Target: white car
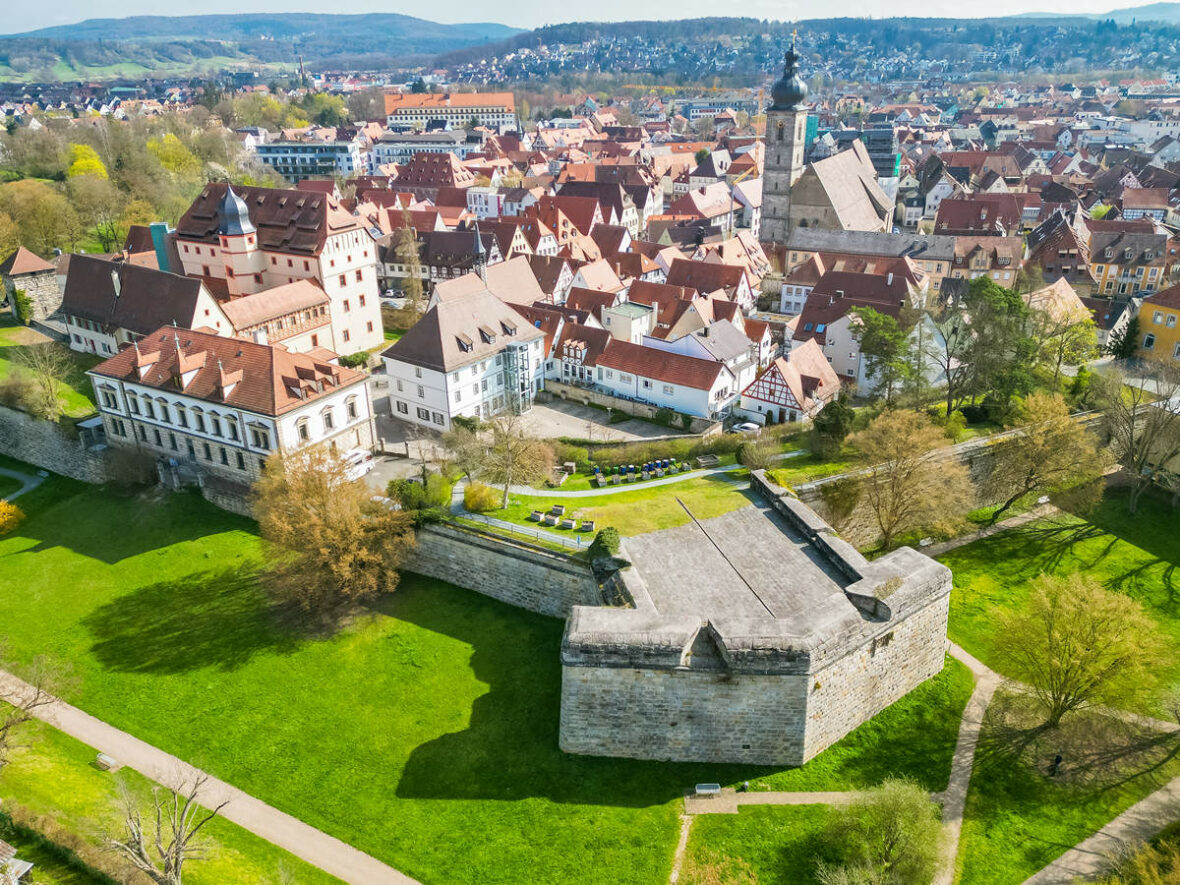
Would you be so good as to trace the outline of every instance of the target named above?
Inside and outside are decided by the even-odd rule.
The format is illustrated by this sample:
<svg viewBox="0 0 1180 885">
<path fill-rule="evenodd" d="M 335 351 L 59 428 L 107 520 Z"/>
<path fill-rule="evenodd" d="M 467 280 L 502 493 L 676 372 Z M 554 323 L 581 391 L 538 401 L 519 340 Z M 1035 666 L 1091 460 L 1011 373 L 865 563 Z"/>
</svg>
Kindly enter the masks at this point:
<svg viewBox="0 0 1180 885">
<path fill-rule="evenodd" d="M 372 452 L 364 449 L 354 449 L 345 452 L 342 458 L 346 466 L 345 476 L 348 481 L 357 481 L 374 469 L 375 461 Z"/>
<path fill-rule="evenodd" d="M 740 433 L 757 433 L 761 430 L 761 426 L 753 422 L 744 422 L 733 427 L 731 432 Z"/>
</svg>

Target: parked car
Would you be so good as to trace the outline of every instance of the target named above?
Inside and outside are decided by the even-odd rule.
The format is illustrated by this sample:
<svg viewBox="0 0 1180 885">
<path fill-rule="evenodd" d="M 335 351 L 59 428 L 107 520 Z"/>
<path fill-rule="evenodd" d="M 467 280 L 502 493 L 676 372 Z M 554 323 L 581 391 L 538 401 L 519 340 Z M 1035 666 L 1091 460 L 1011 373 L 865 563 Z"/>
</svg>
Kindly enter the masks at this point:
<svg viewBox="0 0 1180 885">
<path fill-rule="evenodd" d="M 731 431 L 735 433 L 744 433 L 742 434 L 752 433 L 756 434 L 761 430 L 761 426 L 753 422 L 744 422 L 734 426 Z"/>
<path fill-rule="evenodd" d="M 375 468 L 375 462 L 372 452 L 364 449 L 353 449 L 344 453 L 342 459 L 346 466 L 345 476 L 347 480 L 352 481 L 359 480 Z"/>
</svg>

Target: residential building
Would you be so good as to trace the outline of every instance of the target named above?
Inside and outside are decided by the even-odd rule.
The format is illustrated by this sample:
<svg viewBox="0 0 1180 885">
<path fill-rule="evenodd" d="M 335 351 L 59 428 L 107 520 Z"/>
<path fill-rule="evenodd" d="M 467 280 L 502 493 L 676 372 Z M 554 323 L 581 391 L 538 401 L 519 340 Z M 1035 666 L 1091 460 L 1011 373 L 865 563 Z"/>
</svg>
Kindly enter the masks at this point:
<svg viewBox="0 0 1180 885">
<path fill-rule="evenodd" d="M 727 414 L 737 394 L 736 379 L 724 362 L 663 351 L 612 338 L 598 358 L 595 367 L 595 382 L 597 389 L 616 397 L 698 417 L 720 418 Z"/>
<path fill-rule="evenodd" d="M 954 278 L 975 279 L 987 275 L 1004 288 L 1012 288 L 1015 284 L 1017 274 L 1021 268 L 1024 251 L 1023 237 L 1017 236 L 1007 237 L 995 236 L 956 236 L 955 241 L 955 257 L 949 277 Z M 949 201 L 943 205 L 948 205 L 954 201 Z"/>
<path fill-rule="evenodd" d="M 829 402 L 837 396 L 841 387 L 839 378 L 815 340 L 807 340 L 792 348 L 789 355 L 775 359 L 756 380 L 743 389 L 737 409 L 744 417 L 762 424 L 772 424 L 802 421 L 812 418 Z"/>
<path fill-rule="evenodd" d="M 1138 313 L 1139 329 L 1138 356 L 1152 357 L 1174 365 L 1180 360 L 1180 285 L 1167 288 L 1143 299 Z"/>
<path fill-rule="evenodd" d="M 464 161 L 470 154 L 483 152 L 485 141 L 480 132 L 469 132 L 463 129 L 424 132 L 386 132 L 372 147 L 373 165 L 376 167 L 391 163 L 402 164 L 408 163 L 415 155 L 422 153 L 449 153 Z"/>
<path fill-rule="evenodd" d="M 368 170 L 368 162 L 358 139 L 323 141 L 312 140 L 302 141 L 275 141 L 257 145 L 255 151 L 261 161 L 291 182 L 298 182 L 310 177 L 325 176 L 349 176 Z"/>
<path fill-rule="evenodd" d="M 1163 283 L 1168 239 L 1166 234 L 1129 233 L 1122 231 L 1095 231 L 1090 240 L 1090 253 L 1091 271 L 1095 284 L 1095 294 L 1110 295 L 1133 295 L 1157 291 Z"/>
<path fill-rule="evenodd" d="M 335 451 L 372 448 L 374 437 L 366 374 L 334 364 L 335 354 L 315 355 L 291 352 L 282 347 L 219 336 L 210 332 L 163 326 L 88 371 L 109 445 L 143 451 L 244 486 L 257 479 L 269 455 L 284 455 L 322 443 Z"/>
<path fill-rule="evenodd" d="M 545 334 L 485 288 L 439 299 L 414 326 L 382 354 L 389 383 L 391 411 L 395 418 L 439 431 L 449 430 L 455 416 L 489 418 L 506 410 L 519 413 L 531 408 L 534 393 L 543 388 Z"/>
</svg>

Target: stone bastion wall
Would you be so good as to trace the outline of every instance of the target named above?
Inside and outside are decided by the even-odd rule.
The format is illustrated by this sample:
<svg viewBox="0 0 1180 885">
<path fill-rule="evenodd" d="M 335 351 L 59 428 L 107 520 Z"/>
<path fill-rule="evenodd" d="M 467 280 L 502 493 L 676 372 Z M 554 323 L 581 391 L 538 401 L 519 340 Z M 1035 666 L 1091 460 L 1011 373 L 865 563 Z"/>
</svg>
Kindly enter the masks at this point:
<svg viewBox="0 0 1180 885">
<path fill-rule="evenodd" d="M 800 765 L 940 671 L 944 661 L 951 572 L 946 567 L 906 547 L 870 563 L 809 509 L 755 472 L 752 485 L 789 526 L 795 540 L 840 578 L 849 613 L 836 623 L 803 628 L 787 619 L 764 618 L 758 621 L 662 614 L 652 603 L 641 570 L 627 569 L 620 574 L 634 609 L 573 608 L 562 646 L 563 675 L 560 738 L 561 749 L 573 753 L 664 760 L 786 765 Z"/>
<path fill-rule="evenodd" d="M 451 583 L 533 612 L 556 617 L 566 617 L 575 605 L 595 606 L 603 604 L 598 581 L 587 563 L 531 545 L 520 543 L 465 527 L 435 524 L 419 527 L 416 546 L 409 552 L 405 566 L 407 570 Z"/>
</svg>

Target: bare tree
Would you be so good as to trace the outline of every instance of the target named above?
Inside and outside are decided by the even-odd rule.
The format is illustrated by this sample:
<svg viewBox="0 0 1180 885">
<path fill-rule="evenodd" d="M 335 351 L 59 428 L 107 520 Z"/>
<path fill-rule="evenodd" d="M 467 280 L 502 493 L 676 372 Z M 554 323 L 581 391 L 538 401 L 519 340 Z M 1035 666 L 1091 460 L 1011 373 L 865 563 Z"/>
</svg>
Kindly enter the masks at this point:
<svg viewBox="0 0 1180 885">
<path fill-rule="evenodd" d="M 450 455 L 450 463 L 464 474 L 469 481 L 477 478 L 483 469 L 487 458 L 488 444 L 473 427 L 455 422 L 452 429 L 443 435 L 442 440 Z"/>
<path fill-rule="evenodd" d="M 416 322 L 425 310 L 423 283 L 421 277 L 421 266 L 419 244 L 409 211 L 403 212 L 403 225 L 397 233 L 395 252 L 398 262 L 406 268 L 406 277 L 402 285 L 402 291 L 405 298 L 405 308 Z"/>
<path fill-rule="evenodd" d="M 527 484 L 537 482 L 549 475 L 554 463 L 554 454 L 551 448 L 542 441 L 527 435 L 519 416 L 509 413 L 490 421 L 491 441 L 485 465 L 485 474 L 490 481 L 503 486 L 502 506 L 507 508 L 510 486 L 517 483 Z"/>
<path fill-rule="evenodd" d="M 56 701 L 54 692 L 62 689 L 65 681 L 62 670 L 50 663 L 49 659 L 40 656 L 35 658 L 25 674 L 26 678 L 14 684 L 11 692 L 5 699 L 7 703 L 0 712 L 0 773 L 10 761 L 15 738 L 26 724 L 39 717 L 39 711 Z M 6 662 L 4 643 L 0 640 L 0 662 Z"/>
<path fill-rule="evenodd" d="M 1062 577 L 1044 574 L 1033 580 L 1031 598 L 1022 609 L 1001 613 L 995 634 L 996 650 L 1005 674 L 1028 683 L 1049 727 L 1056 727 L 1065 715 L 1103 704 L 1126 705 L 1150 688 L 1166 658 L 1158 627 L 1136 599 L 1105 589 L 1096 578 L 1080 573 Z"/>
<path fill-rule="evenodd" d="M 1123 468 L 1130 482 L 1128 512 L 1135 515 L 1140 497 L 1153 481 L 1171 471 L 1177 472 L 1174 465 L 1180 458 L 1180 371 L 1155 360 L 1148 360 L 1140 379 L 1128 379 L 1124 372 L 1114 369 L 1098 374 L 1095 378 L 1098 404 L 1105 415 L 1113 453 Z"/>
<path fill-rule="evenodd" d="M 1097 478 L 1108 463 L 1094 435 L 1071 417 L 1065 401 L 1059 394 L 1034 393 L 1026 397 L 1021 407 L 1016 435 L 993 446 L 994 460 L 986 484 L 987 499 L 1001 502 L 990 518 L 992 525 L 1025 494 L 1059 490 Z"/>
<path fill-rule="evenodd" d="M 55 421 L 62 413 L 60 398 L 62 385 L 74 369 L 74 363 L 67 349 L 56 343 L 22 346 L 16 353 L 14 359 L 33 379 L 36 391 L 31 403 L 36 414 Z"/>
<path fill-rule="evenodd" d="M 853 443 L 874 467 L 861 480 L 862 498 L 870 509 L 881 535 L 882 547 L 888 547 L 899 533 L 953 519 L 965 511 L 973 495 L 967 468 L 955 456 L 943 457 L 941 450 L 946 448 L 947 441 L 941 428 L 935 426 L 925 416 L 908 411 L 886 411 L 853 438 Z"/>
<path fill-rule="evenodd" d="M 127 858 L 133 866 L 159 885 L 182 885 L 183 868 L 186 862 L 203 860 L 208 854 L 207 848 L 197 839 L 200 832 L 229 802 L 225 800 L 211 810 L 204 809 L 199 801 L 201 791 L 208 781 L 208 776 L 199 775 L 190 782 L 183 783 L 178 791 L 154 787 L 152 795 L 152 821 L 145 827 L 136 799 L 128 789 L 123 791 L 125 833 L 122 838 L 111 837 L 108 842 L 109 849 Z"/>
<path fill-rule="evenodd" d="M 254 511 L 274 567 L 265 576 L 265 583 L 278 599 L 297 602 L 303 609 L 323 612 L 340 603 L 361 601 L 396 588 L 401 560 L 414 541 L 410 517 L 374 495 L 364 481 L 349 481 L 344 461 L 337 455 L 322 447 L 284 457 L 273 455 L 255 486 Z"/>
</svg>

